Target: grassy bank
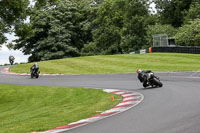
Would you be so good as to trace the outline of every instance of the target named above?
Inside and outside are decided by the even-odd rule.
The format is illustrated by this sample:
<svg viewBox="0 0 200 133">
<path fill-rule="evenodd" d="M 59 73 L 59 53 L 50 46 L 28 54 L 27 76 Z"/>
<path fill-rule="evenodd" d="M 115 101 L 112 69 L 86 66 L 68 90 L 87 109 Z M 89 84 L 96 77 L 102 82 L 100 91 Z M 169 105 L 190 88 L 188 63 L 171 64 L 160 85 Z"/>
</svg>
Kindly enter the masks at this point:
<svg viewBox="0 0 200 133">
<path fill-rule="evenodd" d="M 54 73 L 75 74 L 85 74 L 108 73 L 130 73 L 135 72 L 138 68 L 151 70 L 156 72 L 160 71 L 164 72 L 181 71 L 195 71 L 200 70 L 200 54 L 191 54 L 169 53 L 153 53 L 151 54 L 135 54 L 131 55 L 127 54 L 121 55 L 114 55 L 94 56 L 82 57 L 72 58 L 68 58 L 64 59 L 56 60 L 45 61 L 39 62 L 40 70 L 43 73 Z M 10 70 L 12 72 L 25 72 L 25 73 L 29 72 L 29 69 L 33 63 L 29 64 L 25 64 L 17 66 L 12 67 Z"/>
<path fill-rule="evenodd" d="M 0 84 L 0 133 L 25 133 L 33 131 L 42 131 L 53 128 L 73 122 L 97 114 L 96 110 L 97 111 L 101 111 L 109 109 L 117 104 L 119 100 L 112 101 L 110 96 L 115 96 L 116 99 L 121 99 L 121 97 L 117 95 L 106 93 L 101 90 L 96 90 L 79 88 L 63 87 L 35 87 L 25 86 L 3 85 Z"/>
</svg>

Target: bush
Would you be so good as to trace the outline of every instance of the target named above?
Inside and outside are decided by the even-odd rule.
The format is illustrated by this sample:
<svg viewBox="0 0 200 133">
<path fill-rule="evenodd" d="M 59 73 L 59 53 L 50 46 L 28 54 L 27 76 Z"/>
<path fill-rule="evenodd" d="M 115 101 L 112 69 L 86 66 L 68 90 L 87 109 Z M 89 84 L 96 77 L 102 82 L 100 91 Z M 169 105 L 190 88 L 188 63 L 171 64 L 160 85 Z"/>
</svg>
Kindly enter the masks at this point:
<svg viewBox="0 0 200 133">
<path fill-rule="evenodd" d="M 82 56 L 86 56 L 97 55 L 99 53 L 97 48 L 95 42 L 91 42 L 89 43 L 84 45 L 84 49 L 83 47 L 81 53 Z"/>
<path fill-rule="evenodd" d="M 195 19 L 195 20 L 190 22 L 190 24 L 186 24 L 181 27 L 175 36 L 176 42 L 177 45 L 190 46 L 200 46 L 200 19 Z"/>
</svg>

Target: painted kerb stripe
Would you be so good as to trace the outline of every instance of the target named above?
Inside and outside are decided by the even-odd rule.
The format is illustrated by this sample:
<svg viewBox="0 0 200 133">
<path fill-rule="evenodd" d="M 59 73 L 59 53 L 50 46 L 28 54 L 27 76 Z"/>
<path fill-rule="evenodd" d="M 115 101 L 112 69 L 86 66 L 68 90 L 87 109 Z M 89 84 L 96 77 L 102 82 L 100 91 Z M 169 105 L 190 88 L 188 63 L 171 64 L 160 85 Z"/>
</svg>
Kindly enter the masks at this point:
<svg viewBox="0 0 200 133">
<path fill-rule="evenodd" d="M 49 129 L 49 130 L 42 133 L 58 133 L 69 130 L 85 125 L 90 123 L 93 122 L 100 120 L 104 118 L 109 117 L 113 115 L 115 115 L 125 111 L 139 104 L 144 98 L 144 97 L 141 93 L 129 91 L 110 89 L 103 89 L 105 92 L 110 93 L 121 95 L 123 98 L 122 102 L 117 105 L 114 107 L 97 115 L 89 117 L 90 118 L 83 119 L 76 122 L 71 123 L 67 125 L 61 126 L 58 127 L 53 129 Z"/>
</svg>

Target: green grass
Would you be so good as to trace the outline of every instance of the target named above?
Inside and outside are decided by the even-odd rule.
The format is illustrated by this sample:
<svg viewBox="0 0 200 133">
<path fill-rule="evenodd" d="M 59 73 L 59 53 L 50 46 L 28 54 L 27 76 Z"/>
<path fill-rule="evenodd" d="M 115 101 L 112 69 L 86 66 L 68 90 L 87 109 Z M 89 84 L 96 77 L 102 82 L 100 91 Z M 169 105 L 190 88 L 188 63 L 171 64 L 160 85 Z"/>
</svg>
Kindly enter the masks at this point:
<svg viewBox="0 0 200 133">
<path fill-rule="evenodd" d="M 45 61 L 39 62 L 40 69 L 41 73 L 53 73 L 76 74 L 86 74 L 107 73 L 130 73 L 137 72 L 135 71 L 139 68 L 146 70 L 149 69 L 156 72 L 161 72 L 184 71 L 196 71 L 200 70 L 200 54 L 191 54 L 169 53 L 153 53 L 151 54 L 137 54 L 129 55 L 131 54 L 115 55 L 92 56 L 82 57 L 70 58 L 55 60 Z M 20 66 L 15 66 L 10 69 L 11 72 L 20 72 L 27 73 L 33 63 L 27 63 L 29 64 L 18 65 Z"/>
<path fill-rule="evenodd" d="M 38 87 L 24 86 L 4 85 L 0 84 L 0 133 L 25 133 L 33 131 L 43 131 L 67 124 L 97 114 L 96 110 L 97 111 L 101 111 L 109 109 L 121 101 L 116 99 L 114 102 L 111 100 L 111 96 L 113 96 L 117 99 L 122 99 L 121 96 L 106 93 L 101 90 L 85 89 L 81 88 L 63 87 Z"/>
</svg>

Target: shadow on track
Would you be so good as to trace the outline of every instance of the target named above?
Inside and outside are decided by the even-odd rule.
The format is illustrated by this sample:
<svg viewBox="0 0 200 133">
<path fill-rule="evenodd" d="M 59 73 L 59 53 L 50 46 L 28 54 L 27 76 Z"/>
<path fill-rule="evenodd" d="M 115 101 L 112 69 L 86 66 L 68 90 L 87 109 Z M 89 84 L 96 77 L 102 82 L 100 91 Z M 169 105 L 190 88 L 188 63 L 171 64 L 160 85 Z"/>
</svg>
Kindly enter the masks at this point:
<svg viewBox="0 0 200 133">
<path fill-rule="evenodd" d="M 158 89 L 163 87 L 147 87 L 145 88 L 140 88 L 135 90 L 145 90 Z"/>
</svg>

